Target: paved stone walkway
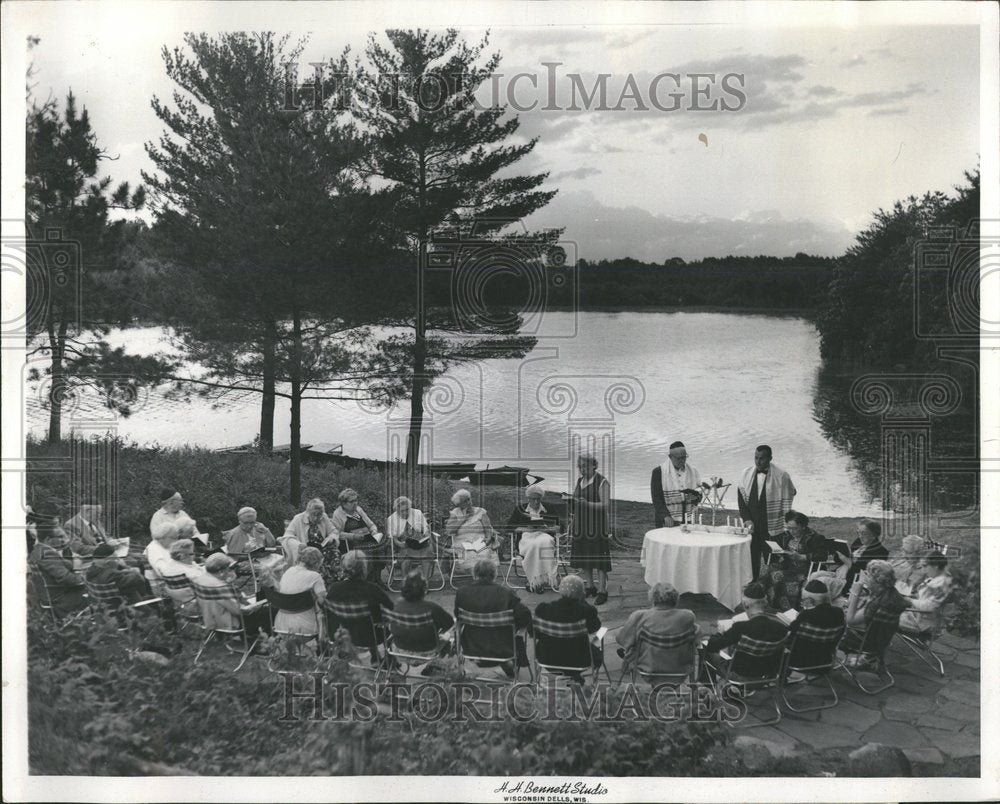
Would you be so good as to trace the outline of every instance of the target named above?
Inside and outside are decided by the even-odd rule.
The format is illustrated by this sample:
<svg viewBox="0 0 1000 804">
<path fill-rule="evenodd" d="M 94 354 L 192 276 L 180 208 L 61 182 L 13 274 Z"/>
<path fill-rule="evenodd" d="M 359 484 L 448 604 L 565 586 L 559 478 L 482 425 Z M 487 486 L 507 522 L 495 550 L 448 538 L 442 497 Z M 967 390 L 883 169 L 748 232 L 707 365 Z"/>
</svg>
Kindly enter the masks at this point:
<svg viewBox="0 0 1000 804">
<path fill-rule="evenodd" d="M 874 696 L 861 692 L 842 670 L 834 675 L 834 686 L 841 700 L 837 708 L 802 714 L 785 712 L 778 725 L 736 729 L 735 733 L 753 738 L 740 742 L 765 748 L 773 757 L 789 757 L 815 750 L 856 748 L 868 742 L 898 747 L 915 766 L 914 774 L 920 774 L 919 765 L 940 766 L 950 760 L 980 756 L 980 644 L 972 639 L 944 634 L 935 643 L 934 651 L 944 660 L 945 677 L 924 664 L 897 639 L 887 655 L 888 667 L 895 679 L 895 686 Z M 632 610 L 648 606 L 647 587 L 636 553 L 616 552 L 613 556 L 613 571 L 609 577 L 609 601 L 598 608 L 603 624 L 612 630 L 624 624 Z M 679 605 L 692 609 L 704 627 L 731 613 L 709 595 L 683 594 Z M 749 700 L 751 714 L 746 723 L 755 723 L 754 710 L 760 711 L 766 720 L 774 713 L 767 710 L 771 693 L 762 691 Z M 618 680 L 621 664 L 609 635 L 605 656 L 612 678 Z M 790 687 L 789 695 L 802 700 L 824 692 L 822 688 L 801 684 Z M 532 594 L 521 590 L 519 595 L 532 610 L 539 602 L 556 598 L 556 593 Z M 453 608 L 454 592 L 449 588 L 428 595 L 451 612 Z M 878 686 L 876 676 L 864 675 L 866 686 Z"/>
</svg>

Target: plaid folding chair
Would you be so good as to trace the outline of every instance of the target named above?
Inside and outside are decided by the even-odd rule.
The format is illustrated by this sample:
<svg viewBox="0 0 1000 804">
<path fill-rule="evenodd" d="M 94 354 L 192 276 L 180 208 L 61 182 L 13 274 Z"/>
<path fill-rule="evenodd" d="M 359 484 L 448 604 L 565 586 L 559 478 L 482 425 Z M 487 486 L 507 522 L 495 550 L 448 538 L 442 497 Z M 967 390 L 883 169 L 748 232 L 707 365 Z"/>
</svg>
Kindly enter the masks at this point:
<svg viewBox="0 0 1000 804">
<path fill-rule="evenodd" d="M 536 684 L 540 682 L 542 673 L 564 675 L 568 673 L 581 676 L 585 673 L 592 674 L 595 688 L 599 682 L 599 669 L 604 668 L 609 685 L 613 684 L 603 658 L 604 646 L 604 637 L 600 639 L 601 662 L 598 667 L 594 667 L 591 657 L 591 642 L 585 619 L 569 623 L 562 623 L 541 619 L 536 616 L 532 621 L 534 651 L 535 657 L 535 676 Z M 587 666 L 566 666 L 540 662 L 538 658 L 538 647 L 540 638 L 543 642 L 546 637 L 551 639 L 576 640 L 586 649 Z"/>
<path fill-rule="evenodd" d="M 889 645 L 898 629 L 899 615 L 880 609 L 875 614 L 864 630 L 858 652 L 862 655 L 874 657 L 875 668 L 874 673 L 880 678 L 886 677 L 888 680 L 879 686 L 872 688 L 865 687 L 854 671 L 871 672 L 865 667 L 851 667 L 847 661 L 840 662 L 839 666 L 864 693 L 874 695 L 894 686 L 895 680 L 888 668 L 885 657 Z M 845 639 L 851 635 L 857 636 L 858 630 L 849 628 L 845 634 Z"/>
<path fill-rule="evenodd" d="M 39 609 L 50 617 L 58 630 L 73 622 L 88 612 L 88 606 L 82 606 L 79 610 L 67 615 L 64 619 L 61 619 L 56 607 L 53 602 L 49 585 L 44 575 L 36 566 L 29 564 L 28 569 L 33 596 Z"/>
<path fill-rule="evenodd" d="M 941 677 L 945 676 L 943 660 L 933 650 L 934 641 L 944 631 L 945 617 L 945 609 L 954 599 L 953 594 L 949 593 L 938 609 L 933 612 L 922 611 L 911 609 L 906 610 L 922 617 L 934 617 L 934 623 L 931 629 L 925 630 L 906 628 L 901 623 L 894 636 L 926 665 L 937 672 Z"/>
<path fill-rule="evenodd" d="M 244 665 L 251 655 L 259 640 L 259 636 L 255 635 L 253 641 L 249 641 L 244 615 L 249 612 L 244 610 L 242 601 L 235 588 L 229 585 L 217 587 L 207 587 L 193 582 L 192 587 L 202 609 L 203 620 L 201 627 L 208 633 L 201 645 L 192 662 L 196 665 L 208 644 L 217 634 L 229 637 L 240 637 L 243 645 L 241 659 L 232 672 L 238 672 Z M 239 628 L 221 628 L 208 626 L 205 614 L 205 606 L 209 601 L 231 600 L 240 605 Z M 266 601 L 259 601 L 250 608 L 254 609 L 266 606 Z M 227 643 L 225 647 L 231 652 L 235 652 L 231 646 Z"/>
<path fill-rule="evenodd" d="M 339 624 L 349 632 L 354 647 L 368 649 L 372 662 L 368 665 L 360 664 L 356 653 L 355 661 L 348 663 L 351 668 L 373 672 L 373 683 L 377 684 L 382 671 L 388 672 L 388 658 L 379 649 L 379 645 L 383 643 L 382 630 L 375 622 L 368 601 L 354 601 L 344 602 L 331 600 L 327 598 L 322 605 L 326 611 L 333 614 Z"/>
<path fill-rule="evenodd" d="M 517 662 L 516 629 L 513 610 L 507 610 L 498 612 L 478 613 L 459 608 L 456 611 L 456 648 L 460 673 L 465 676 L 465 660 L 499 663 L 512 666 L 512 680 L 516 683 L 519 679 L 520 669 Z M 470 654 L 465 647 L 465 637 L 467 628 L 510 631 L 510 653 L 489 656 Z M 495 682 L 497 678 L 475 677 L 478 681 Z M 529 664 L 528 670 L 530 679 L 534 681 L 534 675 Z"/>
<path fill-rule="evenodd" d="M 648 683 L 653 684 L 655 679 L 663 679 L 669 682 L 684 683 L 697 679 L 699 674 L 698 663 L 698 644 L 694 627 L 670 634 L 656 634 L 643 625 L 638 632 L 635 650 L 636 655 L 640 654 L 642 645 L 647 645 L 651 648 L 664 651 L 681 651 L 687 649 L 692 655 L 692 669 L 685 673 L 672 673 L 641 669 L 636 662 L 627 668 L 623 665 L 621 674 L 617 686 L 621 685 L 628 673 L 633 684 L 637 676 Z"/>
<path fill-rule="evenodd" d="M 176 614 L 180 615 L 182 623 L 180 627 L 182 632 L 190 623 L 197 623 L 201 617 L 193 585 L 188 575 L 180 574 L 173 576 L 164 576 L 158 579 L 158 585 L 162 588 L 162 592 L 159 596 L 170 601 L 174 608 Z"/>
<path fill-rule="evenodd" d="M 134 628 L 137 614 L 146 610 L 155 611 L 155 607 L 162 602 L 162 598 L 156 597 L 140 601 L 133 604 L 128 603 L 122 595 L 114 582 L 101 584 L 95 583 L 88 580 L 86 584 L 87 592 L 91 609 L 96 615 L 109 614 L 115 616 L 119 624 L 118 631 L 127 631 L 130 641 L 134 635 Z"/>
<path fill-rule="evenodd" d="M 827 628 L 822 628 L 808 624 L 800 624 L 785 651 L 780 694 L 785 707 L 792 712 L 798 713 L 816 711 L 835 707 L 839 702 L 839 697 L 832 683 L 832 674 L 837 665 L 836 650 L 846 628 L 844 625 Z M 812 683 L 818 680 L 824 680 L 833 695 L 833 701 L 805 707 L 796 707 L 789 700 L 787 694 L 787 677 L 790 670 L 804 674 L 806 683 Z M 823 661 L 804 665 L 793 659 L 797 648 L 806 647 L 815 657 L 825 657 Z"/>
<path fill-rule="evenodd" d="M 440 559 L 439 541 L 441 537 L 438 533 L 432 532 L 430 538 L 433 549 L 433 559 L 410 558 L 415 563 L 432 560 L 431 576 L 426 579 L 429 591 L 439 591 L 446 586 L 445 574 Z M 386 537 L 389 541 L 390 555 L 389 575 L 386 586 L 393 591 L 398 591 L 404 579 L 402 569 L 402 557 L 398 556 L 397 548 L 393 539 Z M 437 586 L 430 586 L 436 569 L 441 584 Z M 398 587 L 393 585 L 398 583 Z"/>
<path fill-rule="evenodd" d="M 427 664 L 439 656 L 441 648 L 435 643 L 435 648 L 424 651 L 409 651 L 398 647 L 395 643 L 399 631 L 405 629 L 411 635 L 420 630 L 436 643 L 438 642 L 438 634 L 431 614 L 427 612 L 416 614 L 404 614 L 382 607 L 382 618 L 387 626 L 384 633 L 384 644 L 386 653 L 402 670 L 403 680 L 406 681 L 409 673 L 414 667 L 419 667 Z"/>
<path fill-rule="evenodd" d="M 730 657 L 723 652 L 719 655 L 730 661 L 723 667 L 717 669 L 710 661 L 706 661 L 706 665 L 710 672 L 710 677 L 714 673 L 713 685 L 715 689 L 717 698 L 721 700 L 723 690 L 727 687 L 736 687 L 745 697 L 747 692 L 772 689 L 772 703 L 775 714 L 774 718 L 756 724 L 742 725 L 747 728 L 762 725 L 773 725 L 780 721 L 782 716 L 778 701 L 784 663 L 783 658 L 784 649 L 788 638 L 787 634 L 780 639 L 773 641 L 761 640 L 742 635 Z M 740 654 L 761 659 L 772 659 L 774 668 L 773 672 L 761 677 L 752 677 L 734 676 L 732 669 L 736 659 Z M 727 725 L 731 727 L 736 726 L 732 721 L 726 720 Z"/>
<path fill-rule="evenodd" d="M 312 611 L 314 615 L 315 630 L 311 632 L 299 632 L 273 628 L 273 634 L 287 638 L 293 646 L 295 655 L 300 656 L 299 649 L 314 640 L 316 653 L 316 670 L 322 662 L 322 649 L 326 636 L 326 625 L 322 609 L 318 604 L 315 596 L 311 590 L 293 594 L 281 593 L 270 587 L 265 587 L 264 592 L 276 621 L 277 615 L 283 612 L 291 614 L 299 614 Z M 269 653 L 268 669 L 274 672 L 276 655 Z"/>
</svg>

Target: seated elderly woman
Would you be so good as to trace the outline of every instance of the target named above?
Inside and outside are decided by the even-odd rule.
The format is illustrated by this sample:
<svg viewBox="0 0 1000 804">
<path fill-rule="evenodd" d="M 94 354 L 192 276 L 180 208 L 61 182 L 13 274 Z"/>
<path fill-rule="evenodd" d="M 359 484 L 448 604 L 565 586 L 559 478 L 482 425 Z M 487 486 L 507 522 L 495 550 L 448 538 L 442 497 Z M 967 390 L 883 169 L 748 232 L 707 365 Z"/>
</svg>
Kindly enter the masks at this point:
<svg viewBox="0 0 1000 804">
<path fill-rule="evenodd" d="M 247 506 L 240 509 L 237 514 L 239 524 L 234 528 L 224 532 L 223 537 L 227 553 L 249 553 L 264 548 L 272 548 L 277 546 L 276 540 L 268 528 L 257 521 L 257 513 L 254 508 Z"/>
<path fill-rule="evenodd" d="M 393 511 L 387 519 L 386 529 L 401 560 L 401 565 L 404 578 L 408 576 L 415 562 L 420 562 L 420 570 L 424 578 L 430 578 L 433 571 L 433 561 L 435 557 L 435 543 L 436 535 L 431 530 L 422 512 L 412 506 L 412 502 L 408 497 L 400 496 L 393 503 Z"/>
<path fill-rule="evenodd" d="M 907 600 L 895 589 L 895 573 L 887 561 L 876 559 L 868 561 L 866 570 L 855 578 L 850 594 L 845 617 L 848 631 L 841 643 L 840 649 L 847 655 L 845 661 L 848 666 L 874 669 L 878 667 L 884 652 L 898 627 L 900 614 L 909 606 Z"/>
<path fill-rule="evenodd" d="M 343 571 L 345 579 L 329 586 L 328 602 L 358 603 L 362 602 L 367 603 L 372 623 L 352 621 L 344 624 L 355 646 L 368 648 L 373 661 L 378 661 L 378 646 L 381 641 L 381 607 L 392 609 L 393 603 L 381 586 L 366 580 L 369 575 L 366 556 L 362 551 L 350 550 L 343 557 Z M 331 640 L 335 639 L 337 630 L 341 627 L 341 623 L 333 610 L 327 605 L 327 622 Z M 375 625 L 375 635 L 372 634 L 371 624 Z"/>
<path fill-rule="evenodd" d="M 283 574 L 276 588 L 279 593 L 291 595 L 311 591 L 319 607 L 327 597 L 327 590 L 320 571 L 323 561 L 322 553 L 316 547 L 305 547 L 298 551 L 298 562 Z M 277 613 L 274 623 L 274 630 L 303 635 L 314 635 L 318 633 L 318 620 L 316 611 L 290 612 L 282 610 Z"/>
<path fill-rule="evenodd" d="M 846 568 L 845 587 L 851 589 L 858 574 L 865 569 L 871 560 L 879 560 L 886 561 L 890 553 L 881 540 L 881 524 L 867 518 L 857 525 L 857 537 L 851 545 L 851 554 L 838 553 L 836 559 L 843 573 Z"/>
<path fill-rule="evenodd" d="M 418 570 L 408 574 L 404 580 L 401 592 L 403 598 L 394 604 L 394 612 L 409 615 L 430 614 L 433 625 L 433 629 L 392 624 L 391 629 L 394 645 L 402 651 L 414 655 L 425 656 L 429 659 L 448 652 L 452 643 L 440 636 L 452 628 L 454 624 L 454 618 L 438 604 L 425 599 L 427 588 L 426 580 Z"/>
<path fill-rule="evenodd" d="M 466 489 L 460 489 L 451 497 L 451 503 L 455 506 L 451 512 L 445 526 L 446 536 L 450 543 L 446 549 L 455 563 L 455 571 L 470 574 L 479 560 L 489 560 L 499 564 L 498 550 L 499 546 L 499 537 L 494 531 L 489 517 L 485 509 L 473 505 L 470 492 Z"/>
<path fill-rule="evenodd" d="M 650 607 L 632 612 L 624 626 L 617 631 L 616 640 L 620 646 L 618 653 L 624 660 L 623 670 L 627 671 L 634 667 L 642 672 L 669 675 L 687 675 L 693 671 L 694 646 L 701 634 L 701 629 L 692 610 L 676 608 L 679 595 L 677 589 L 669 583 L 657 583 L 648 592 Z M 677 638 L 678 645 L 669 648 L 654 645 L 640 638 L 641 631 L 662 639 Z"/>
<path fill-rule="evenodd" d="M 769 595 L 769 604 L 776 609 L 784 611 L 798 604 L 802 586 L 806 580 L 810 563 L 827 561 L 828 551 L 824 537 L 810 528 L 808 515 L 790 509 L 784 514 L 785 531 L 772 540 L 779 544 L 784 552 L 771 555 L 769 565 L 761 573 L 769 575 Z"/>
<path fill-rule="evenodd" d="M 339 541 L 341 553 L 345 554 L 350 550 L 361 551 L 365 554 L 368 566 L 367 581 L 380 584 L 386 549 L 383 534 L 358 503 L 359 495 L 353 488 L 344 488 L 338 496 L 338 506 L 331 515 L 332 533 Z"/>
<path fill-rule="evenodd" d="M 190 582 L 206 573 L 205 567 L 194 562 L 195 547 L 192 539 L 182 538 L 171 543 L 168 549 L 170 558 L 169 562 L 160 561 L 158 565 L 159 574 L 163 578 L 175 578 L 179 576 L 185 577 Z M 182 605 L 191 602 L 194 598 L 193 588 L 174 588 L 166 585 L 164 591 L 174 602 Z"/>
<path fill-rule="evenodd" d="M 178 539 L 178 528 L 176 524 L 169 522 L 163 522 L 152 532 L 152 539 L 145 549 L 144 554 L 147 563 L 155 579 L 177 574 L 173 565 L 169 547 Z"/>
<path fill-rule="evenodd" d="M 536 484 L 527 489 L 527 504 L 522 508 L 515 508 L 507 526 L 515 528 L 516 538 L 516 550 L 522 558 L 522 563 L 527 582 L 527 587 L 530 591 L 539 593 L 548 588 L 554 589 L 557 584 L 557 566 L 554 533 L 556 529 L 545 522 L 547 511 L 542 502 L 544 494 L 542 487 Z"/>
<path fill-rule="evenodd" d="M 314 497 L 308 502 L 304 511 L 297 514 L 287 524 L 283 535 L 279 540 L 285 553 L 286 561 L 291 565 L 297 563 L 299 549 L 306 546 L 316 547 L 323 553 L 327 578 L 335 580 L 339 578 L 340 555 L 339 548 L 339 540 L 333 533 L 333 524 L 326 514 L 324 500 Z"/>
<path fill-rule="evenodd" d="M 924 538 L 912 534 L 904 536 L 901 545 L 901 554 L 890 559 L 889 563 L 893 567 L 897 581 L 897 589 L 902 594 L 907 595 L 911 594 L 915 586 L 923 580 L 924 573 L 920 566 L 923 556 L 926 551 Z"/>
<path fill-rule="evenodd" d="M 919 568 L 923 577 L 913 588 L 911 595 L 907 598 L 910 608 L 901 615 L 899 624 L 901 629 L 918 632 L 933 632 L 937 630 L 941 620 L 941 608 L 950 593 L 952 579 L 947 570 L 947 558 L 940 552 L 935 550 L 929 552 L 921 559 Z"/>
<path fill-rule="evenodd" d="M 582 578 L 576 575 L 566 575 L 559 586 L 560 599 L 538 603 L 532 621 L 542 620 L 558 623 L 571 623 L 584 620 L 588 634 L 594 634 L 601 628 L 601 622 L 597 609 L 586 601 L 586 589 Z M 603 653 L 599 647 L 589 642 L 585 645 L 580 638 L 553 637 L 540 633 L 536 627 L 536 659 L 541 663 L 562 666 L 584 666 L 591 664 L 598 669 L 603 661 Z M 582 681 L 580 672 L 566 672 L 573 680 Z"/>
<path fill-rule="evenodd" d="M 245 602 L 233 585 L 235 578 L 234 568 L 237 563 L 225 554 L 217 553 L 208 557 L 205 564 L 206 574 L 192 580 L 192 585 L 207 592 L 207 596 L 198 598 L 204 626 L 210 629 L 236 629 L 240 627 L 241 616 L 248 635 L 253 638 L 261 631 L 271 633 L 271 617 L 267 606 L 254 602 Z"/>
<path fill-rule="evenodd" d="M 150 533 L 155 539 L 155 534 L 163 524 L 172 524 L 179 527 L 183 523 L 189 520 L 194 527 L 193 537 L 207 544 L 207 538 L 198 532 L 193 518 L 183 510 L 184 502 L 182 495 L 172 488 L 165 488 L 160 493 L 161 507 L 152 516 L 150 522 Z"/>
</svg>

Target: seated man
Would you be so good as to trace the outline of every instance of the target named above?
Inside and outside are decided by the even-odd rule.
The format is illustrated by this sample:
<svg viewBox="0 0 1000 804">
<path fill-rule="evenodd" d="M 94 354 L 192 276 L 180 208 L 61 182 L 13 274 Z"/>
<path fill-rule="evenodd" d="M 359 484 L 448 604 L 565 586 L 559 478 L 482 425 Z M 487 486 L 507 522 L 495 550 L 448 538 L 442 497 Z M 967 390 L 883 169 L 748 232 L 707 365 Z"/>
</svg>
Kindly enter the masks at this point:
<svg viewBox="0 0 1000 804">
<path fill-rule="evenodd" d="M 634 667 L 648 673 L 683 675 L 693 671 L 693 646 L 686 640 L 675 648 L 660 648 L 639 640 L 639 632 L 644 630 L 658 637 L 682 637 L 690 633 L 696 641 L 702 632 L 691 610 L 676 608 L 679 595 L 675 587 L 668 583 L 657 583 L 648 592 L 650 608 L 634 611 L 624 626 L 617 631 L 616 640 L 620 646 L 618 653 L 624 660 L 624 670 Z"/>
<path fill-rule="evenodd" d="M 597 609 L 586 601 L 586 591 L 583 579 L 576 575 L 566 575 L 559 585 L 559 599 L 540 603 L 536 607 L 533 619 L 543 620 L 556 623 L 574 623 L 584 620 L 588 634 L 595 634 L 602 625 Z M 598 669 L 604 660 L 601 648 L 577 637 L 555 637 L 540 633 L 536 629 L 536 658 L 540 663 L 564 666 L 579 667 L 591 664 Z M 578 672 L 566 673 L 575 680 L 582 682 L 582 675 Z"/>
<path fill-rule="evenodd" d="M 223 536 L 226 550 L 229 554 L 238 553 L 242 554 L 252 552 L 259 549 L 277 547 L 277 541 L 268 528 L 257 521 L 257 511 L 251 507 L 247 506 L 240 509 L 237 515 L 239 523 L 235 528 L 224 532 Z"/>
<path fill-rule="evenodd" d="M 86 606 L 84 581 L 74 572 L 72 559 L 65 557 L 63 551 L 68 549 L 68 539 L 63 529 L 53 520 L 46 519 L 36 522 L 37 541 L 29 557 L 29 562 L 42 574 L 55 615 L 61 616 L 80 610 Z"/>
<path fill-rule="evenodd" d="M 731 656 L 742 636 L 761 641 L 774 642 L 786 636 L 789 628 L 779 619 L 766 612 L 765 590 L 758 582 L 751 582 L 743 591 L 742 605 L 749 619 L 745 621 L 736 622 L 725 632 L 711 637 L 705 648 L 706 654 L 713 655 L 727 647 Z M 782 658 L 781 651 L 772 656 L 757 657 L 740 651 L 733 657 L 730 672 L 730 676 L 747 679 L 764 678 L 774 675 Z M 710 656 L 709 663 L 719 668 L 727 660 L 716 656 Z"/>
<path fill-rule="evenodd" d="M 403 614 L 431 614 L 434 630 L 393 626 L 392 634 L 395 645 L 402 651 L 418 655 L 423 654 L 432 656 L 447 649 L 449 643 L 440 641 L 440 635 L 453 627 L 455 619 L 438 604 L 425 599 L 427 587 L 425 578 L 418 569 L 409 573 L 404 580 L 401 592 L 402 600 L 395 602 L 394 611 Z"/>
<path fill-rule="evenodd" d="M 107 541 L 107 535 L 101 523 L 102 507 L 96 500 L 90 499 L 80 506 L 78 513 L 64 523 L 64 529 L 70 540 L 70 546 L 74 554 L 81 556 L 91 556 L 98 545 L 103 544 Z"/>
<path fill-rule="evenodd" d="M 149 586 L 138 569 L 127 567 L 115 556 L 115 549 L 109 544 L 100 544 L 92 551 L 93 562 L 86 572 L 86 578 L 89 583 L 99 585 L 114 584 L 124 600 L 128 603 L 133 604 L 151 597 Z"/>
<path fill-rule="evenodd" d="M 350 550 L 343 556 L 342 568 L 345 579 L 330 585 L 327 601 L 348 603 L 357 602 L 367 602 L 376 630 L 374 644 L 372 640 L 372 635 L 365 624 L 353 621 L 345 625 L 355 646 L 369 648 L 373 661 L 378 661 L 377 646 L 380 641 L 381 607 L 393 609 L 394 605 L 381 585 L 366 580 L 369 571 L 366 554 L 358 550 Z M 341 625 L 334 611 L 327 606 L 327 619 L 330 638 L 333 639 Z"/>
<path fill-rule="evenodd" d="M 829 588 L 819 580 L 810 580 L 805 585 L 802 592 L 802 610 L 789 627 L 789 632 L 793 647 L 789 662 L 791 666 L 802 667 L 819 666 L 829 661 L 831 657 L 830 651 L 818 651 L 818 645 L 807 641 L 797 642 L 793 641 L 801 626 L 807 625 L 822 629 L 839 628 L 845 626 L 845 615 L 842 608 L 833 605 Z"/>
<path fill-rule="evenodd" d="M 845 589 L 851 589 L 858 574 L 867 567 L 868 563 L 873 560 L 887 560 L 889 556 L 889 551 L 881 541 L 881 525 L 876 521 L 865 519 L 857 527 L 858 536 L 852 544 L 850 555 L 837 553 L 837 563 L 847 568 L 847 574 L 845 580 Z"/>
<path fill-rule="evenodd" d="M 513 611 L 515 629 L 520 631 L 530 626 L 531 612 L 510 589 L 495 582 L 498 565 L 493 561 L 485 558 L 477 560 L 473 567 L 474 582 L 457 590 L 455 601 L 456 618 L 460 608 L 473 613 L 486 613 L 506 611 Z M 470 655 L 506 657 L 510 654 L 511 646 L 505 631 L 468 626 L 463 628 L 462 650 Z M 527 655 L 523 634 L 518 634 L 516 639 L 517 666 L 528 666 Z M 502 665 L 506 674 L 513 675 L 513 669 L 502 662 L 480 662 L 481 667 Z"/>
<path fill-rule="evenodd" d="M 192 579 L 192 585 L 200 590 L 208 590 L 208 598 L 199 597 L 199 601 L 203 622 L 207 628 L 236 629 L 240 627 L 240 615 L 242 614 L 247 634 L 252 640 L 261 631 L 271 633 L 271 619 L 267 606 L 259 606 L 253 601 L 245 602 L 233 586 L 235 561 L 224 554 L 217 553 L 208 557 L 205 565 L 206 573 L 199 577 Z"/>
</svg>

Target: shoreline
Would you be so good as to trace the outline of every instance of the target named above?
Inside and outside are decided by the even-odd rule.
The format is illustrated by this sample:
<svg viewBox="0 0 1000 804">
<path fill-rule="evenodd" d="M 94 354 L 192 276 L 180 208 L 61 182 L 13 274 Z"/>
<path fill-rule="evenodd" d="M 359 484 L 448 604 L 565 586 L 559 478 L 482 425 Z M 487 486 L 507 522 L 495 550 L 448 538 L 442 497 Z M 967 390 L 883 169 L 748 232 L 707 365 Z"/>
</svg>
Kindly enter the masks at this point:
<svg viewBox="0 0 1000 804">
<path fill-rule="evenodd" d="M 689 305 L 685 306 L 657 305 L 644 306 L 628 305 L 591 305 L 576 307 L 569 305 L 549 305 L 541 312 L 602 312 L 606 313 L 623 312 L 646 313 L 731 313 L 741 315 L 760 315 L 770 317 L 800 318 L 813 321 L 817 313 L 816 308 L 738 307 L 714 305 Z"/>
</svg>

